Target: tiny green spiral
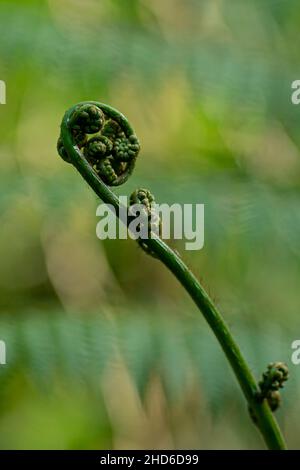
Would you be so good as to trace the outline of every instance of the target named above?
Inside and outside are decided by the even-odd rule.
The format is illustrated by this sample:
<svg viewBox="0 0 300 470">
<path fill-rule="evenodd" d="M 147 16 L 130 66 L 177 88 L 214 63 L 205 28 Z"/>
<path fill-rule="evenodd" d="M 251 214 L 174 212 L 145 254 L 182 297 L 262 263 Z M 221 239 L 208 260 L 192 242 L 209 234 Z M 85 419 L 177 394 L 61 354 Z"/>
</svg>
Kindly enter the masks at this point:
<svg viewBox="0 0 300 470">
<path fill-rule="evenodd" d="M 281 400 L 279 390 L 283 388 L 284 384 L 288 379 L 289 374 L 287 365 L 282 362 L 275 362 L 268 365 L 267 371 L 263 373 L 262 379 L 259 383 L 260 391 L 260 400 L 266 398 L 273 412 L 279 407 Z"/>
<path fill-rule="evenodd" d="M 281 403 L 280 389 L 284 387 L 284 384 L 288 379 L 289 374 L 287 365 L 282 362 L 275 362 L 269 364 L 266 371 L 263 373 L 261 381 L 259 381 L 259 391 L 256 397 L 259 402 L 261 402 L 266 399 L 268 403 L 272 412 L 276 411 L 279 407 Z M 256 418 L 252 409 L 249 409 L 252 418 L 256 423 Z"/>
<path fill-rule="evenodd" d="M 124 183 L 128 178 L 132 172 L 135 165 L 135 162 L 140 150 L 140 145 L 138 139 L 128 121 L 120 112 L 109 106 L 98 102 L 84 102 L 76 105 L 66 113 L 69 133 L 72 137 L 73 144 L 80 150 L 81 154 L 87 161 L 103 182 L 109 186 L 116 186 Z M 62 133 L 57 144 L 57 149 L 60 156 L 66 161 L 73 164 L 72 157 L 68 152 L 63 140 Z"/>
<path fill-rule="evenodd" d="M 136 190 L 131 194 L 130 199 L 130 206 L 137 204 L 144 206 L 145 210 L 145 214 L 147 218 L 148 228 L 148 237 L 151 237 L 154 233 L 159 236 L 161 236 L 161 220 L 158 214 L 155 209 L 155 199 L 153 195 L 146 189 L 141 188 Z M 148 254 L 154 257 L 156 257 L 155 253 L 151 250 L 143 238 L 139 238 L 138 241 L 139 246 Z"/>
</svg>

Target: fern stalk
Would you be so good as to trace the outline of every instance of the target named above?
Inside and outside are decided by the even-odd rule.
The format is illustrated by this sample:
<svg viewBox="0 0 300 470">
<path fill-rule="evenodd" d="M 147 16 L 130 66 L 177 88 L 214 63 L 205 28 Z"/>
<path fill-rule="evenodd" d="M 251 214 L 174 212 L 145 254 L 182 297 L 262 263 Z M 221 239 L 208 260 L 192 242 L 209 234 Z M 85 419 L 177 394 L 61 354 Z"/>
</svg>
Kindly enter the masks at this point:
<svg viewBox="0 0 300 470">
<path fill-rule="evenodd" d="M 121 210 L 128 210 L 121 205 L 118 198 L 108 186 L 116 186 L 125 182 L 132 172 L 139 149 L 139 144 L 134 132 L 126 118 L 115 109 L 101 103 L 91 101 L 77 104 L 66 112 L 61 125 L 61 134 L 58 144 L 58 150 L 63 159 L 73 164 L 88 184 L 101 199 L 107 204 L 111 204 L 115 209 L 118 216 Z M 204 288 L 178 255 L 157 235 L 151 232 L 151 237 L 143 241 L 142 247 L 161 261 L 173 274 L 189 294 L 203 315 L 220 344 L 231 366 L 246 399 L 253 418 L 263 437 L 268 448 L 274 450 L 284 450 L 286 446 L 278 424 L 272 412 L 264 390 L 263 395 L 248 365 L 222 316 Z M 96 137 L 88 139 L 88 135 L 98 133 Z"/>
</svg>

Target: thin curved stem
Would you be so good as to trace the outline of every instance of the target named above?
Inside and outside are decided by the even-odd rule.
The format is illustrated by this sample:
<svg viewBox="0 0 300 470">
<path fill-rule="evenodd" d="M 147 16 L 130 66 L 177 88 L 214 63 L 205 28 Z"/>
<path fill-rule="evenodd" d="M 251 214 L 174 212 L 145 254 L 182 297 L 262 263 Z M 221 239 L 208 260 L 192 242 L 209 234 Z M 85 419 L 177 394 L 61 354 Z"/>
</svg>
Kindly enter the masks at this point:
<svg viewBox="0 0 300 470">
<path fill-rule="evenodd" d="M 200 310 L 220 344 L 231 366 L 249 406 L 253 411 L 257 420 L 257 425 L 269 449 L 276 450 L 287 449 L 277 422 L 266 400 L 261 401 L 257 400 L 258 388 L 256 381 L 239 348 L 222 316 L 198 280 L 176 253 L 158 237 L 154 236 L 145 241 L 151 250 L 156 256 L 173 274 L 183 286 Z M 65 115 L 61 127 L 61 134 L 64 146 L 73 164 L 96 194 L 107 204 L 113 205 L 118 216 L 122 207 L 117 196 L 104 183 L 82 155 L 79 149 L 74 143 L 69 127 L 70 117 L 74 108 L 71 108 Z"/>
<path fill-rule="evenodd" d="M 286 446 L 278 424 L 265 399 L 261 404 L 256 398 L 258 391 L 256 381 L 228 327 L 217 308 L 200 283 L 194 275 L 187 267 L 180 257 L 167 245 L 160 238 L 149 239 L 148 244 L 158 257 L 176 277 L 186 290 L 199 308 L 220 344 L 233 370 L 249 405 L 254 411 L 257 418 L 257 424 L 261 432 L 268 447 L 273 450 L 277 449 L 284 450 Z"/>
</svg>

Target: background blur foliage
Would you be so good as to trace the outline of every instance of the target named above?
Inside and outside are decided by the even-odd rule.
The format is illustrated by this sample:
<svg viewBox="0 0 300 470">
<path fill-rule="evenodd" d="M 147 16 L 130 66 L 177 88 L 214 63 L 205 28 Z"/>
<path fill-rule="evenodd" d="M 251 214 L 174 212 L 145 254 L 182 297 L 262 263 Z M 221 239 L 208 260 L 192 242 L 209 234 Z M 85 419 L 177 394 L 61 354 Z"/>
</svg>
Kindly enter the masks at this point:
<svg viewBox="0 0 300 470">
<path fill-rule="evenodd" d="M 117 192 L 128 195 L 138 186 L 150 188 L 158 202 L 205 203 L 205 248 L 199 252 L 184 252 L 184 243 L 173 241 L 220 307 L 258 377 L 270 360 L 287 360 L 292 376 L 283 394 L 284 405 L 278 414 L 291 448 L 299 448 L 299 413 L 300 369 L 290 363 L 291 342 L 299 337 L 300 221 L 299 108 L 290 104 L 291 82 L 300 78 L 298 45 L 300 10 L 296 0 L 253 1 L 233 0 L 88 0 L 0 1 L 0 78 L 7 83 L 7 106 L 1 106 L 0 147 L 0 338 L 6 340 L 8 365 L 0 368 L 0 448 L 255 448 L 264 446 L 248 419 L 242 396 L 219 348 L 200 315 L 171 275 L 156 261 L 144 255 L 131 240 L 100 242 L 95 236 L 97 200 L 76 172 L 56 155 L 56 141 L 62 115 L 69 106 L 81 100 L 97 99 L 120 109 L 131 120 L 143 146 L 133 178 Z"/>
</svg>

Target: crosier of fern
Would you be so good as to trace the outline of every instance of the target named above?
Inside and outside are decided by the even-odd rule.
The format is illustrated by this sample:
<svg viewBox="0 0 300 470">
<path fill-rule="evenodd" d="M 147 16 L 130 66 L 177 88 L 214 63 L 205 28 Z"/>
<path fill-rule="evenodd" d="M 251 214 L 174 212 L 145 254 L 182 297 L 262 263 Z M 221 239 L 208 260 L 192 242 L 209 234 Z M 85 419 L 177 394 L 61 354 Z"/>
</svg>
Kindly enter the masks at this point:
<svg viewBox="0 0 300 470">
<path fill-rule="evenodd" d="M 69 109 L 64 115 L 61 126 L 61 132 L 57 146 L 60 156 L 66 161 L 74 165 L 85 180 L 98 196 L 107 204 L 112 204 L 119 217 L 121 206 L 118 198 L 109 187 L 124 184 L 132 172 L 140 149 L 139 141 L 127 119 L 120 112 L 109 106 L 98 102 L 91 101 L 77 104 Z M 270 365 L 262 380 L 258 385 L 236 342 L 223 318 L 215 305 L 193 273 L 187 267 L 178 254 L 169 247 L 160 237 L 160 221 L 153 219 L 156 230 L 149 224 L 148 230 L 151 237 L 137 241 L 145 251 L 159 260 L 170 270 L 190 295 L 208 323 L 220 344 L 231 366 L 246 399 L 251 416 L 261 433 L 269 449 L 286 449 L 285 442 L 273 413 L 279 404 L 279 389 L 287 378 L 287 370 L 285 365 L 281 363 L 274 363 Z M 150 217 L 154 200 L 153 196 L 146 189 L 138 189 L 131 195 L 130 204 L 138 202 L 144 205 L 150 221 Z M 130 209 L 122 207 L 122 211 Z"/>
</svg>

